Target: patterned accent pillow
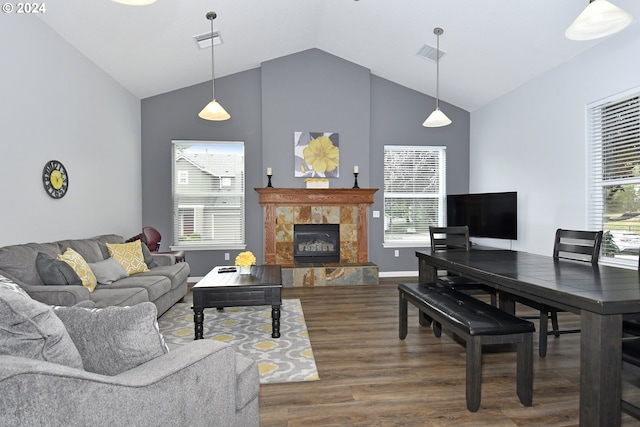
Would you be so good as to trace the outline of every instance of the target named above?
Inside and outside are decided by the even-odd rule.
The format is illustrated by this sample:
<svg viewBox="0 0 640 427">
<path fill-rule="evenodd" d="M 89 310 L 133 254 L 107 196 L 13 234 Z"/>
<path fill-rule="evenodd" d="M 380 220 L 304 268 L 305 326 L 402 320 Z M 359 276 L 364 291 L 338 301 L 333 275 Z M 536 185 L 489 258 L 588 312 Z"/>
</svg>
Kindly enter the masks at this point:
<svg viewBox="0 0 640 427">
<path fill-rule="evenodd" d="M 62 254 L 57 256 L 57 259 L 64 261 L 72 267 L 82 282 L 82 285 L 87 288 L 92 293 L 97 284 L 97 280 L 89 265 L 79 253 L 68 247 L 67 250 Z"/>
<path fill-rule="evenodd" d="M 82 359 L 61 320 L 57 318 L 50 306 L 34 300 L 27 295 L 19 286 L 3 276 L 0 277 L 0 354 L 4 355 L 24 357 L 55 363 L 79 369 L 83 369 Z"/>
<path fill-rule="evenodd" d="M 110 256 L 117 260 L 124 268 L 129 275 L 150 271 L 147 265 L 145 262 L 141 246 L 140 240 L 129 243 L 119 244 L 106 243 Z"/>
<path fill-rule="evenodd" d="M 81 355 L 85 370 L 104 375 L 117 375 L 169 352 L 163 337 L 159 330 L 157 319 L 157 308 L 152 302 L 144 302 L 133 306 L 127 307 L 110 306 L 103 309 L 72 307 L 54 307 L 55 313 L 62 321 Z"/>
</svg>

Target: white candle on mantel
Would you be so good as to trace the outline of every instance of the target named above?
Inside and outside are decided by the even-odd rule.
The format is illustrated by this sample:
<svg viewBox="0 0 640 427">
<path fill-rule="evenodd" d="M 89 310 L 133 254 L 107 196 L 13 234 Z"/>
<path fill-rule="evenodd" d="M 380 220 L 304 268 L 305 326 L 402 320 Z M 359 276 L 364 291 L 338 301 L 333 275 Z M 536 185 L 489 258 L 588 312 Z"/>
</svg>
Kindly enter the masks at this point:
<svg viewBox="0 0 640 427">
<path fill-rule="evenodd" d="M 272 169 L 273 168 L 269 167 L 267 169 L 267 175 L 272 175 Z"/>
<path fill-rule="evenodd" d="M 353 172 L 355 173 L 359 173 L 359 168 L 358 166 L 354 166 Z"/>
</svg>

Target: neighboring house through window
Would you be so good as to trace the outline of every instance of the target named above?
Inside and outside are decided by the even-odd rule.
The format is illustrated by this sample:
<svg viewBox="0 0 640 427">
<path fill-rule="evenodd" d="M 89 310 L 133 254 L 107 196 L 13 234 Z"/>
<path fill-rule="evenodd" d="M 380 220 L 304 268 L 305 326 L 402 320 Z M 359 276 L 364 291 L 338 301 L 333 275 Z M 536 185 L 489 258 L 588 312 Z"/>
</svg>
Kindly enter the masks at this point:
<svg viewBox="0 0 640 427">
<path fill-rule="evenodd" d="M 590 229 L 604 231 L 601 258 L 601 262 L 634 266 L 638 266 L 638 253 L 640 246 L 640 88 L 634 91 L 592 104 L 588 106 L 589 180 L 588 220 Z"/>
<path fill-rule="evenodd" d="M 185 141 L 176 139 L 173 144 L 173 184 L 172 188 L 173 200 L 174 247 L 181 247 L 209 249 L 245 249 L 245 203 L 244 142 Z"/>
<path fill-rule="evenodd" d="M 444 225 L 446 213 L 446 148 L 430 146 L 406 146 L 384 145 L 384 247 L 405 246 L 429 246 L 429 227 Z"/>
</svg>

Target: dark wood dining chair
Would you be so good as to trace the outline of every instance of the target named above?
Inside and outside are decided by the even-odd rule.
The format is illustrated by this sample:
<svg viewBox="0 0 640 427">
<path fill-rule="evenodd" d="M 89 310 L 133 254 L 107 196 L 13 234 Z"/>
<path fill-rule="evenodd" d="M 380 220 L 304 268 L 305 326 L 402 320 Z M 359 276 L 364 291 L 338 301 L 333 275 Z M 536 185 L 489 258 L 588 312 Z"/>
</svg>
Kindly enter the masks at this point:
<svg viewBox="0 0 640 427">
<path fill-rule="evenodd" d="M 622 369 L 636 377 L 640 377 L 640 338 L 636 337 L 635 338 L 622 340 Z M 633 403 L 623 398 L 621 402 L 621 407 L 622 411 L 640 420 L 640 407 Z"/>
<path fill-rule="evenodd" d="M 622 370 L 628 372 L 635 377 L 640 377 L 640 322 L 637 318 L 624 316 L 623 319 L 623 329 L 622 333 L 623 337 L 622 346 Z M 621 402 L 622 411 L 640 420 L 640 406 L 629 401 L 623 398 Z M 638 273 L 640 275 L 640 258 L 639 256 Z"/>
<path fill-rule="evenodd" d="M 554 242 L 553 255 L 553 259 L 566 259 L 591 263 L 593 265 L 597 265 L 599 258 L 603 232 L 601 231 L 589 231 L 557 229 Z M 571 329 L 563 330 L 559 329 L 558 320 L 558 313 L 562 310 L 532 301 L 524 299 L 516 299 L 520 302 L 531 307 L 539 310 L 539 357 L 545 357 L 547 350 L 547 337 L 552 334 L 557 338 L 562 334 L 575 333 L 579 333 L 580 329 Z M 549 319 L 551 320 L 552 330 L 548 330 Z"/>
<path fill-rule="evenodd" d="M 633 316 L 634 317 L 628 316 L 623 316 L 623 339 L 640 337 L 640 321 L 637 317 Z M 640 255 L 638 261 L 638 266 L 637 271 L 640 276 Z"/>
<path fill-rule="evenodd" d="M 468 226 L 453 226 L 449 227 L 430 227 L 430 238 L 431 250 L 434 252 L 448 250 L 464 250 L 469 251 L 471 247 Z M 489 294 L 493 306 L 497 306 L 497 292 L 494 288 L 471 279 L 456 275 L 450 275 L 445 270 L 444 275 L 438 278 L 439 282 L 447 285 L 459 291 L 472 295 Z"/>
</svg>

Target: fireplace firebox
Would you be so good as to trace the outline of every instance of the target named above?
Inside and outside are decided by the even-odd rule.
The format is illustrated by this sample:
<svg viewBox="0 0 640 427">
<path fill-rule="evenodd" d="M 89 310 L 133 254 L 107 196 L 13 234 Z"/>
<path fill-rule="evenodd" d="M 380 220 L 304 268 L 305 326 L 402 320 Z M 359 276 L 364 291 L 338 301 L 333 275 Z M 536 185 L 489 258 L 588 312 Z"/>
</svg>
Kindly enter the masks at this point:
<svg viewBox="0 0 640 427">
<path fill-rule="evenodd" d="M 312 263 L 335 262 L 340 262 L 340 224 L 294 224 L 294 263 Z"/>
</svg>

